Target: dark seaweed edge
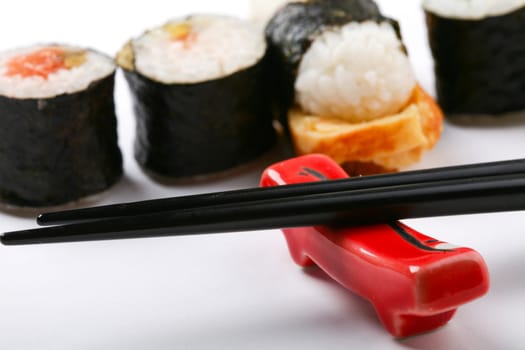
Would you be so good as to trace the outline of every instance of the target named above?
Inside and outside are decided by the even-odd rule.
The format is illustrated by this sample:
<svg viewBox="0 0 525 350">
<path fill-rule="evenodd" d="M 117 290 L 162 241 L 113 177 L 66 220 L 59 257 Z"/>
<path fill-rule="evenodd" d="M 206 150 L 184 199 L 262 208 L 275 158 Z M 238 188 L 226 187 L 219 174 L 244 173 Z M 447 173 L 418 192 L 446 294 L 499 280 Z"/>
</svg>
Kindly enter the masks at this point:
<svg viewBox="0 0 525 350">
<path fill-rule="evenodd" d="M 0 95 L 0 105 L 13 105 L 14 114 L 24 113 L 30 120 L 38 113 L 43 113 L 45 109 L 55 116 L 55 109 L 67 108 L 59 105 L 63 103 L 74 109 L 85 98 L 92 98 L 97 99 L 99 90 L 108 89 L 107 93 L 110 94 L 110 101 L 101 109 L 106 109 L 104 118 L 110 118 L 108 132 L 112 135 L 106 134 L 110 139 L 110 149 L 103 149 L 110 152 L 104 155 L 113 159 L 107 160 L 113 164 L 106 169 L 96 174 L 101 181 L 96 184 L 71 181 L 70 177 L 53 169 L 48 171 L 41 169 L 44 177 L 49 176 L 50 182 L 44 181 L 37 189 L 38 194 L 31 192 L 30 183 L 36 181 L 36 177 L 31 175 L 24 176 L 25 170 L 31 173 L 32 169 L 20 169 L 21 173 L 17 174 L 5 175 L 19 170 L 7 166 L 0 175 L 0 197 L 0 204 L 4 209 L 25 208 L 53 207 L 71 204 L 101 194 L 117 183 L 123 177 L 123 158 L 118 142 L 117 119 L 114 98 L 116 65 L 114 70 L 106 76 L 94 80 L 85 88 L 75 92 L 36 98 L 16 98 Z M 0 160 L 9 158 L 4 153 L 15 152 L 8 143 L 3 150 L 1 144 L 8 136 L 2 135 L 0 143 Z M 35 164 L 46 167 L 38 162 L 47 162 L 45 149 L 43 154 L 35 160 Z M 86 100 L 87 112 L 92 112 L 97 104 Z M 81 169 L 82 173 L 97 170 L 91 166 Z M 4 123 L 2 116 L 9 108 L 0 109 L 0 122 Z M 32 125 L 28 125 L 28 129 L 22 134 L 33 133 L 34 129 Z M 24 135 L 15 135 L 17 142 L 24 142 Z M 27 145 L 38 150 L 38 143 Z M 29 152 L 24 151 L 19 157 L 27 157 Z M 49 130 L 49 137 L 54 136 L 53 130 Z M 69 148 L 64 144 L 63 148 L 66 153 Z M 42 119 L 46 117 L 45 115 L 35 117 Z M 51 185 L 52 189 L 45 189 Z M 73 173 L 76 169 L 70 169 Z M 21 195 L 21 191 L 27 192 Z"/>
<path fill-rule="evenodd" d="M 475 117 L 498 117 L 525 110 L 525 80 L 521 79 L 525 74 L 525 64 L 509 64 L 509 62 L 523 62 L 522 58 L 525 54 L 525 6 L 504 14 L 478 19 L 462 19 L 442 16 L 424 9 L 429 44 L 433 60 L 437 100 L 449 119 L 468 116 Z"/>
</svg>

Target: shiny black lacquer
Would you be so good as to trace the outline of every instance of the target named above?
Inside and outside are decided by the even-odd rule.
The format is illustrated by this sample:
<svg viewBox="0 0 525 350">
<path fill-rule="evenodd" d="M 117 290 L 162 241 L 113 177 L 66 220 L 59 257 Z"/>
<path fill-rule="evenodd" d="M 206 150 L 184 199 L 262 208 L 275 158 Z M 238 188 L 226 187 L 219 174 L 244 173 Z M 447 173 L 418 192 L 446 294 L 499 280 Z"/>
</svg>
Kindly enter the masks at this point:
<svg viewBox="0 0 525 350">
<path fill-rule="evenodd" d="M 311 184 L 236 191 L 176 198 L 172 199 L 174 206 L 169 209 L 161 205 L 171 199 L 131 203 L 131 211 L 103 215 L 105 209 L 123 209 L 115 206 L 87 210 L 99 210 L 101 217 L 92 214 L 90 219 L 76 215 L 77 223 L 6 233 L 1 238 L 3 244 L 27 244 L 180 235 L 243 231 L 328 224 L 333 225 L 353 225 L 409 218 L 521 210 L 525 209 L 525 179 L 523 169 L 525 160 L 516 160 L 418 171 L 345 180 L 320 182 L 318 186 Z M 330 190 L 322 185 L 335 187 Z M 183 202 L 191 203 L 184 207 Z"/>
<path fill-rule="evenodd" d="M 466 179 L 473 181 L 481 177 L 496 175 L 513 174 L 525 174 L 525 159 L 512 160 L 437 168 L 396 173 L 308 183 L 266 188 L 256 188 L 222 192 L 208 193 L 196 195 L 124 203 L 66 211 L 43 213 L 37 219 L 39 225 L 52 225 L 104 219 L 105 218 L 140 215 L 152 213 L 219 205 L 230 204 L 240 205 L 245 202 L 317 194 L 326 194 L 343 191 L 349 191 L 382 187 L 432 182 L 445 180 Z"/>
</svg>

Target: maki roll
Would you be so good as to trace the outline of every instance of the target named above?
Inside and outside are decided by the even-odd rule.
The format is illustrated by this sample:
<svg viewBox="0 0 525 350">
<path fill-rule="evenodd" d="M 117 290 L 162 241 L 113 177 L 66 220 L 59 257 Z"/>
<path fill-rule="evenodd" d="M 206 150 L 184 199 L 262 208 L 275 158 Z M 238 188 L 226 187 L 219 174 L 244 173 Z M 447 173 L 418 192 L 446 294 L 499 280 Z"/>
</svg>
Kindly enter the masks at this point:
<svg viewBox="0 0 525 350">
<path fill-rule="evenodd" d="M 447 116 L 468 115 L 499 115 L 509 112 L 525 110 L 525 62 L 523 58 L 525 54 L 525 0 L 500 0 L 496 1 L 484 0 L 426 0 L 422 3 L 425 10 L 429 42 L 434 61 L 437 99 Z"/>
<path fill-rule="evenodd" d="M 122 158 L 117 142 L 116 119 L 113 96 L 115 66 L 111 58 L 89 49 L 64 45 L 38 45 L 0 53 L 0 201 L 4 206 L 35 207 L 62 205 L 106 190 L 120 178 L 122 173 Z"/>
<path fill-rule="evenodd" d="M 148 31 L 127 43 L 117 56 L 117 62 L 123 68 L 133 97 L 136 123 L 135 156 L 139 164 L 150 174 L 176 179 L 208 175 L 226 170 L 258 157 L 274 144 L 276 134 L 273 125 L 272 97 L 267 80 L 266 46 L 262 32 L 251 24 L 231 17 L 204 15 L 196 15 L 170 21 L 164 25 Z"/>
<path fill-rule="evenodd" d="M 275 67 L 282 123 L 288 127 L 297 154 L 320 153 L 329 155 L 352 174 L 366 174 L 399 170 L 419 160 L 423 152 L 432 147 L 440 136 L 442 125 L 442 113 L 432 98 L 418 85 L 403 43 L 398 23 L 394 20 L 383 16 L 374 2 L 369 0 L 312 0 L 301 2 L 291 2 L 277 11 L 266 27 L 266 37 L 268 42 L 271 61 Z"/>
</svg>

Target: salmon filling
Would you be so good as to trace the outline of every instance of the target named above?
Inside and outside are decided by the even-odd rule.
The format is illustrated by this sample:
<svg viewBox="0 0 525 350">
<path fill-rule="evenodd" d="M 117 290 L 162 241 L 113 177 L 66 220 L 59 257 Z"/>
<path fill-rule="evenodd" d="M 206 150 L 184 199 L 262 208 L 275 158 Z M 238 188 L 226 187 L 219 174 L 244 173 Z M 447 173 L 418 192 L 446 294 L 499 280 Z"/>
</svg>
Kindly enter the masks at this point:
<svg viewBox="0 0 525 350">
<path fill-rule="evenodd" d="M 73 51 L 67 52 L 60 48 L 56 47 L 44 47 L 28 54 L 13 57 L 10 61 L 7 62 L 5 76 L 11 77 L 14 76 L 20 76 L 24 78 L 38 76 L 47 79 L 49 75 L 63 69 L 69 69 L 80 66 L 85 62 L 85 52 L 81 51 Z"/>
</svg>

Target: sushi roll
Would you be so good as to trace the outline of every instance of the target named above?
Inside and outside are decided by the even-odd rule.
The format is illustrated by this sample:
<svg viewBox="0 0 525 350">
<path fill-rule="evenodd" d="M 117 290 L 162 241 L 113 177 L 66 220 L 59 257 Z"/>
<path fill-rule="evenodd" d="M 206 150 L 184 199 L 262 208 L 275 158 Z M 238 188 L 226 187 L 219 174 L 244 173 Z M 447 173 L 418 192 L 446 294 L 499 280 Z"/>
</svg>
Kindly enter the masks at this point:
<svg viewBox="0 0 525 350">
<path fill-rule="evenodd" d="M 312 0 L 303 2 L 291 2 L 277 11 L 266 27 L 266 37 L 268 42 L 271 61 L 275 68 L 281 120 L 288 128 L 297 154 L 320 153 L 329 155 L 354 175 L 395 171 L 417 162 L 425 151 L 433 147 L 440 136 L 443 118 L 440 110 L 433 99 L 418 85 L 403 43 L 398 23 L 394 20 L 383 16 L 374 2 L 369 0 Z"/>
<path fill-rule="evenodd" d="M 117 142 L 116 119 L 113 96 L 115 64 L 111 58 L 95 51 L 74 46 L 54 45 L 38 45 L 6 51 L 0 54 L 0 202 L 6 207 L 42 207 L 63 205 L 106 190 L 122 176 L 122 158 Z"/>
<path fill-rule="evenodd" d="M 209 15 L 195 15 L 172 20 L 161 26 L 150 30 L 127 43 L 117 56 L 117 62 L 123 69 L 133 97 L 136 121 L 135 156 L 140 165 L 155 178 L 182 179 L 204 177 L 223 172 L 258 157 L 271 148 L 277 138 L 273 123 L 273 106 L 267 75 L 266 45 L 262 31 L 250 23 L 232 17 Z"/>
<path fill-rule="evenodd" d="M 511 112 L 521 111 L 525 109 L 525 62 L 522 58 L 525 54 L 525 0 L 425 0 L 422 5 L 425 11 L 429 42 L 434 61 L 437 98 L 447 117 L 466 115 L 487 115 L 496 116 Z"/>
</svg>

